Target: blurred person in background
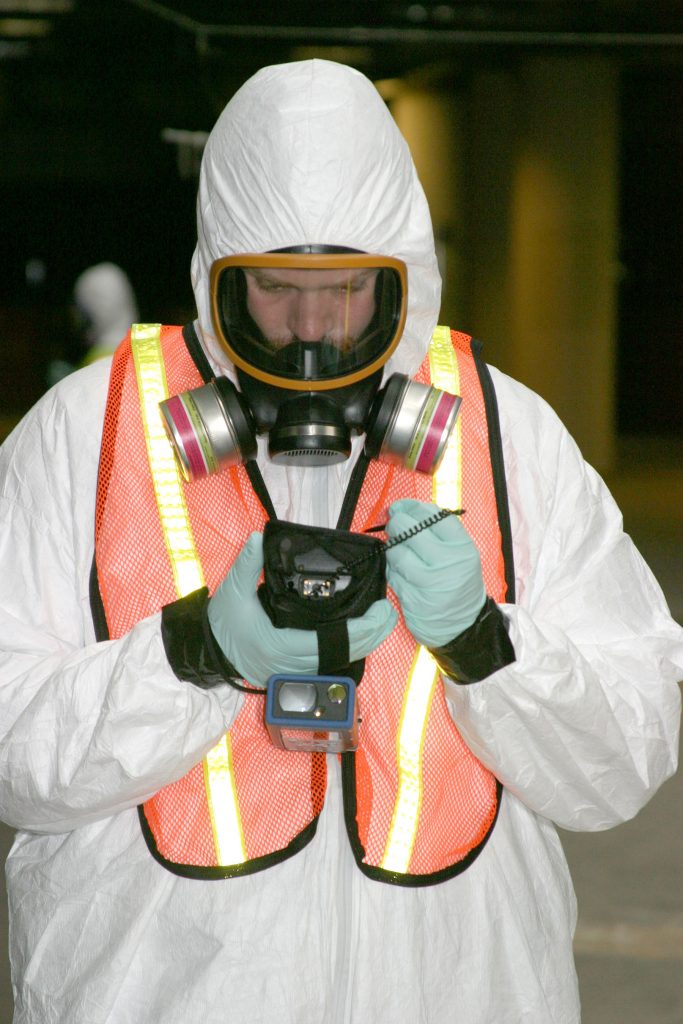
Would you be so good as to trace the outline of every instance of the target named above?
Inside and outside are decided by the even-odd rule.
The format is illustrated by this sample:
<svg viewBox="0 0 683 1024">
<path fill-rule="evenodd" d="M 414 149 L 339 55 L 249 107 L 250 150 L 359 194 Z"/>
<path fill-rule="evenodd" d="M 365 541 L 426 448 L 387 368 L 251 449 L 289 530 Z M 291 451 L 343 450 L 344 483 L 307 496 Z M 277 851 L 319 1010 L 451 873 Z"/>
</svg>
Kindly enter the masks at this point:
<svg viewBox="0 0 683 1024">
<path fill-rule="evenodd" d="M 555 825 L 578 830 L 604 830 L 634 816 L 676 768 L 683 638 L 652 575 L 623 529 L 619 509 L 552 410 L 528 389 L 486 364 L 469 337 L 438 326 L 440 287 L 429 211 L 408 149 L 373 85 L 355 70 L 322 60 L 262 68 L 229 102 L 207 142 L 198 186 L 198 240 L 191 268 L 198 318 L 184 327 L 136 324 L 114 355 L 68 377 L 37 403 L 0 453 L 0 680 L 0 813 L 18 832 L 7 866 L 16 1024 L 140 1024 L 375 1022 L 379 1024 L 577 1024 L 581 1016 L 572 949 L 576 902 Z M 258 596 L 266 522 L 360 533 L 381 526 L 393 545 L 385 550 L 388 590 L 320 645 L 316 629 L 274 625 Z M 264 724 L 264 684 L 277 672 L 311 681 L 331 667 L 357 674 L 360 723 L 357 747 L 338 754 L 277 748 Z M 442 463 L 421 443 L 413 461 L 398 452 L 391 424 L 415 420 L 427 441 L 449 433 Z M 402 404 L 419 384 L 439 409 L 463 398 L 456 428 L 423 421 Z M 160 416 L 160 401 L 173 421 L 186 478 L 180 473 Z M 201 416 L 204 399 L 216 414 L 210 430 Z M 434 520 L 442 508 L 466 511 Z"/>
<path fill-rule="evenodd" d="M 114 263 L 105 261 L 89 267 L 79 275 L 74 284 L 73 297 L 76 315 L 87 350 L 81 365 L 86 365 L 100 358 L 112 354 L 133 323 L 139 319 L 138 308 L 135 293 L 128 277 L 121 267 Z"/>
<path fill-rule="evenodd" d="M 105 261 L 89 267 L 78 276 L 74 284 L 70 314 L 70 332 L 72 336 L 67 352 L 51 360 L 47 369 L 47 383 L 50 387 L 75 370 L 112 354 L 133 323 L 139 319 L 137 300 L 129 278 L 120 266 L 112 262 Z"/>
</svg>

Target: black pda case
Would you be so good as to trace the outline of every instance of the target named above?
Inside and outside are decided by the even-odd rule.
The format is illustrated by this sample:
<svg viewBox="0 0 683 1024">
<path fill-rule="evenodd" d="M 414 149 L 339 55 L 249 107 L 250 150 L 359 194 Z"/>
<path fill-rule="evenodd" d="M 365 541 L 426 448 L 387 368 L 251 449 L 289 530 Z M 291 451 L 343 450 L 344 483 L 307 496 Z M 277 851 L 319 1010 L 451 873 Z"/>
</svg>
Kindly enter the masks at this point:
<svg viewBox="0 0 683 1024">
<path fill-rule="evenodd" d="M 362 615 L 372 603 L 386 596 L 385 559 L 384 543 L 365 534 L 300 525 L 280 520 L 270 520 L 264 528 L 264 583 L 259 587 L 258 595 L 265 610 L 276 627 L 315 629 L 322 624 L 342 621 Z"/>
</svg>

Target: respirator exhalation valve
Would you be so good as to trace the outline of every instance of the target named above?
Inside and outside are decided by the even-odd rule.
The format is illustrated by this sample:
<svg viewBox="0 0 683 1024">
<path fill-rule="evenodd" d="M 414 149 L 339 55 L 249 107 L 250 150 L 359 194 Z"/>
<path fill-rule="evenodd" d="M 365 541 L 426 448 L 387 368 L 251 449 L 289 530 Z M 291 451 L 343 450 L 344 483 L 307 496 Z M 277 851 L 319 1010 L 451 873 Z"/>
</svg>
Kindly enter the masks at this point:
<svg viewBox="0 0 683 1024">
<path fill-rule="evenodd" d="M 345 461 L 350 455 L 351 448 L 350 431 L 339 408 L 332 399 L 323 393 L 296 393 L 280 406 L 276 420 L 268 434 L 270 459 L 277 464 L 319 466 L 331 465 Z"/>
<path fill-rule="evenodd" d="M 314 466 L 322 466 L 336 464 L 346 460 L 347 456 L 342 456 L 339 452 L 332 449 L 298 447 L 298 448 L 281 452 L 272 460 L 277 464 L 285 465 Z"/>
</svg>

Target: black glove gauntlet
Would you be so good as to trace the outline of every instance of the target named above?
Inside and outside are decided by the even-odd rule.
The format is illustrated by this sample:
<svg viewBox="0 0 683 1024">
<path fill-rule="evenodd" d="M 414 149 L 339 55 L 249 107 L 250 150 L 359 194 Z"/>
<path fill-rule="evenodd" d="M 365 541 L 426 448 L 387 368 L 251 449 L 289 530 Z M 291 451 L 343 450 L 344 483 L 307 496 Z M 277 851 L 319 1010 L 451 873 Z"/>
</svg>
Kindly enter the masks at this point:
<svg viewBox="0 0 683 1024">
<path fill-rule="evenodd" d="M 209 689 L 226 681 L 238 689 L 254 689 L 238 684 L 239 673 L 225 657 L 211 630 L 207 614 L 209 596 L 207 587 L 203 587 L 162 608 L 161 634 L 167 658 L 174 673 L 179 679 L 190 682 L 203 689 Z"/>
<path fill-rule="evenodd" d="M 429 649 L 443 673 L 459 684 L 464 685 L 480 681 L 499 669 L 515 661 L 514 648 L 508 634 L 508 621 L 494 600 L 488 596 L 485 603 L 474 622 L 453 640 L 442 646 Z"/>
</svg>

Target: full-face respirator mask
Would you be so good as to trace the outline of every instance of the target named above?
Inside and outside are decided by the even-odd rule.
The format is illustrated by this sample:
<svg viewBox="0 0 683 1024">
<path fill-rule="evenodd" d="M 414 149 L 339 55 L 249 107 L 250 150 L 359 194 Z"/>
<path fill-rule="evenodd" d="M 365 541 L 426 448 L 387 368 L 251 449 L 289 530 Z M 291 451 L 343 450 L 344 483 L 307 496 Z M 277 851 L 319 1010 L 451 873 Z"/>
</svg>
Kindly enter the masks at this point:
<svg viewBox="0 0 683 1024">
<path fill-rule="evenodd" d="M 457 415 L 460 398 L 396 373 L 382 386 L 383 367 L 398 344 L 405 324 L 407 299 L 407 270 L 402 260 L 319 246 L 306 246 L 292 250 L 227 257 L 213 263 L 210 278 L 213 322 L 219 341 L 236 368 L 239 389 L 226 377 L 216 377 L 204 386 L 173 396 L 160 404 L 164 422 L 185 478 L 192 481 L 255 457 L 257 435 L 267 433 L 270 459 L 281 465 L 328 466 L 349 458 L 352 434 L 366 433 L 365 450 L 370 457 L 431 474 L 438 466 Z"/>
</svg>

